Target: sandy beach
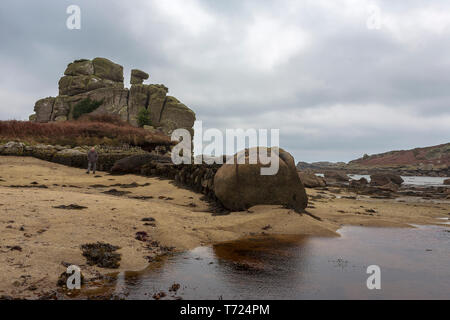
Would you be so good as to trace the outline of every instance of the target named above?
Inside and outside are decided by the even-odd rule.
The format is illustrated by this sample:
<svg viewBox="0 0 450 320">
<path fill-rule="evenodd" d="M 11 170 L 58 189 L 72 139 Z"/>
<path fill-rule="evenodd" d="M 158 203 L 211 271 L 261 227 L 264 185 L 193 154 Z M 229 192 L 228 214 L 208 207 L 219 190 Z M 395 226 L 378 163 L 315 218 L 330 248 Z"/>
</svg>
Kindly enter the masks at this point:
<svg viewBox="0 0 450 320">
<path fill-rule="evenodd" d="M 38 298 L 57 288 L 56 283 L 60 274 L 66 270 L 65 264 L 79 265 L 87 280 L 113 272 L 128 270 L 140 270 L 146 267 L 152 258 L 168 248 L 174 251 L 181 251 L 219 242 L 265 234 L 339 236 L 337 230 L 344 225 L 380 227 L 409 227 L 413 224 L 439 224 L 438 218 L 450 217 L 450 206 L 449 202 L 423 201 L 409 199 L 404 202 L 388 199 L 372 199 L 363 195 L 354 199 L 344 198 L 355 194 L 348 194 L 337 189 L 322 190 L 306 189 L 309 199 L 308 214 L 302 214 L 277 206 L 256 206 L 242 212 L 233 212 L 227 215 L 213 215 L 207 202 L 201 199 L 203 195 L 175 186 L 172 181 L 133 175 L 114 176 L 104 172 L 88 175 L 82 170 L 27 157 L 4 157 L 0 158 L 0 227 L 1 231 L 0 252 L 0 296 L 10 296 L 16 298 Z M 80 249 L 80 245 L 99 241 L 118 246 L 121 257 L 120 266 L 117 270 L 87 265 Z M 145 232 L 149 240 L 145 242 L 136 239 L 136 232 Z M 55 207 L 74 205 L 85 207 L 78 209 L 64 209 Z M 143 218 L 154 218 L 154 223 L 144 223 Z M 147 245 L 150 241 L 158 241 L 152 248 Z"/>
</svg>

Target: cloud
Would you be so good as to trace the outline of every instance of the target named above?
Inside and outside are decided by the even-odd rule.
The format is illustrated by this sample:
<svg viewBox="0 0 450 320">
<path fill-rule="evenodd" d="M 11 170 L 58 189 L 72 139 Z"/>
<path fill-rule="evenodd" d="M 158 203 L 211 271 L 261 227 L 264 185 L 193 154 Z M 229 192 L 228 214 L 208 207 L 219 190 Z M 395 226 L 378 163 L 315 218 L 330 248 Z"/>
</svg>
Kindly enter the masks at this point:
<svg viewBox="0 0 450 320">
<path fill-rule="evenodd" d="M 174 95 L 194 110 L 205 127 L 228 128 L 280 128 L 282 146 L 293 153 L 297 161 L 336 160 L 348 161 L 363 154 L 444 143 L 449 141 L 450 99 L 450 42 L 450 3 L 413 0 L 407 2 L 342 0 L 338 1 L 312 0 L 305 1 L 285 0 L 276 1 L 248 0 L 210 1 L 206 0 L 160 1 L 137 0 L 132 4 L 118 0 L 93 2 L 81 0 L 82 29 L 69 31 L 65 26 L 66 8 L 71 2 L 4 0 L 0 5 L 0 35 L 3 45 L 0 53 L 1 119 L 25 118 L 32 113 L 34 102 L 40 98 L 57 94 L 57 82 L 67 64 L 75 58 L 104 56 L 124 65 L 126 82 L 131 68 L 138 68 L 149 72 L 151 83 L 164 83 Z M 367 29 L 371 5 L 379 8 L 381 25 L 379 29 Z"/>
</svg>

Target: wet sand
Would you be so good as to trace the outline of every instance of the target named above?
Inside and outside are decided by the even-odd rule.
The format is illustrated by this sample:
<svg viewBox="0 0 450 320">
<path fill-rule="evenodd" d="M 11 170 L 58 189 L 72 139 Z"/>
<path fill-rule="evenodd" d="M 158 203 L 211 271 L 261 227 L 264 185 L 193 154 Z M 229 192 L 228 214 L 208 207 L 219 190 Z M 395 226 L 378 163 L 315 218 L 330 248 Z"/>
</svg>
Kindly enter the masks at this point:
<svg viewBox="0 0 450 320">
<path fill-rule="evenodd" d="M 358 200 L 339 198 L 333 192 L 307 189 L 311 204 L 306 211 L 314 215 L 302 214 L 277 206 L 255 206 L 244 212 L 234 212 L 225 216 L 214 216 L 208 209 L 208 203 L 200 199 L 201 195 L 174 185 L 171 181 L 133 175 L 113 176 L 103 172 L 88 176 L 83 169 L 72 168 L 31 158 L 11 157 L 0 157 L 0 294 L 20 298 L 37 298 L 55 289 L 58 276 L 66 269 L 62 263 L 79 265 L 87 280 L 103 274 L 128 270 L 143 270 L 148 264 L 147 256 L 153 256 L 159 252 L 148 248 L 148 243 L 134 239 L 136 232 L 145 231 L 149 239 L 158 241 L 161 247 L 174 247 L 174 251 L 181 251 L 197 247 L 251 236 L 272 234 L 338 236 L 336 232 L 343 225 L 386 227 L 408 227 L 412 224 L 438 224 L 437 218 L 450 217 L 450 203 L 421 202 L 410 199 L 406 202 L 366 198 L 358 196 Z M 119 246 L 122 257 L 119 269 L 107 269 L 87 265 L 80 249 L 81 244 L 100 241 Z M 80 210 L 59 209 L 54 207 L 73 204 L 86 207 Z M 155 226 L 147 225 L 141 219 L 150 217 L 155 219 Z M 119 196 L 103 193 L 112 189 L 121 192 L 129 192 Z M 137 200 L 131 197 L 154 197 Z M 342 193 L 338 196 L 345 196 L 350 194 Z"/>
</svg>

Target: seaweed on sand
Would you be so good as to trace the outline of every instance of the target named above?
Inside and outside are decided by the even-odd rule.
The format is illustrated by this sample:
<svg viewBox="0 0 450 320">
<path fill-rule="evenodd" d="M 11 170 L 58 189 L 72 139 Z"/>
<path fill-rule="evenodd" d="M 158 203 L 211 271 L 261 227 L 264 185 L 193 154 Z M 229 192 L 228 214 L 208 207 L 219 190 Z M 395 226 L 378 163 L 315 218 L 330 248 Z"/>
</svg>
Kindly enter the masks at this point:
<svg viewBox="0 0 450 320">
<path fill-rule="evenodd" d="M 121 248 L 120 247 L 105 243 L 97 242 L 98 243 L 82 244 L 81 248 L 83 252 L 83 256 L 87 258 L 87 263 L 90 265 L 96 265 L 103 268 L 117 268 L 120 266 L 121 254 L 113 252 Z"/>
</svg>

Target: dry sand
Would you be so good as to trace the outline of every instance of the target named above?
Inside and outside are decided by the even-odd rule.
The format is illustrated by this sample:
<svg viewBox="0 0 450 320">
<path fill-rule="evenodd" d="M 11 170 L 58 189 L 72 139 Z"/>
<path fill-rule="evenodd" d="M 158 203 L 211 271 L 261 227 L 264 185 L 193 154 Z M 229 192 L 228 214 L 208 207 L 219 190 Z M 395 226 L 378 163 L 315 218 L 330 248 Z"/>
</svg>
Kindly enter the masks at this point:
<svg viewBox="0 0 450 320">
<path fill-rule="evenodd" d="M 201 195 L 174 185 L 171 181 L 132 175 L 114 176 L 98 171 L 96 176 L 86 174 L 85 170 L 68 167 L 31 158 L 19 157 L 0 157 L 0 296 L 5 295 L 22 298 L 36 298 L 56 288 L 57 277 L 66 270 L 62 262 L 80 266 L 86 278 L 122 270 L 141 270 L 149 264 L 146 256 L 153 255 L 144 242 L 134 239 L 137 231 L 146 231 L 151 239 L 159 241 L 162 246 L 175 247 L 175 250 L 185 250 L 199 246 L 261 234 L 302 234 L 324 236 L 338 236 L 337 230 L 343 225 L 352 225 L 392 227 L 409 227 L 413 224 L 437 224 L 441 222 L 435 218 L 450 216 L 450 203 L 421 202 L 417 199 L 412 201 L 378 200 L 358 196 L 358 200 L 337 198 L 348 194 L 336 194 L 329 191 L 307 190 L 311 204 L 307 211 L 317 218 L 277 206 L 255 206 L 244 212 L 236 212 L 223 216 L 213 216 L 208 210 L 208 204 L 201 200 Z M 119 246 L 122 257 L 119 269 L 105 269 L 87 265 L 79 245 L 99 241 Z M 54 208 L 54 206 L 76 204 L 88 208 L 81 210 L 69 210 Z M 131 192 L 121 196 L 108 195 L 103 192 L 112 189 Z M 154 217 L 156 226 L 145 226 L 141 218 Z M 134 182 L 143 186 L 128 188 L 111 185 L 118 184 L 129 184 Z M 134 196 L 152 196 L 152 199 L 141 200 L 130 198 Z M 48 188 L 14 187 L 10 186 L 35 186 L 44 185 Z M 10 250 L 15 246 L 19 246 L 21 250 Z"/>
</svg>

